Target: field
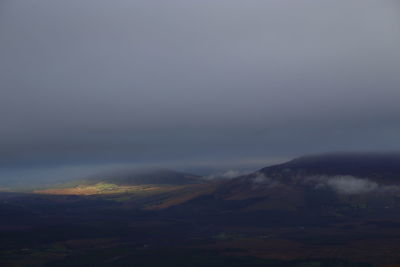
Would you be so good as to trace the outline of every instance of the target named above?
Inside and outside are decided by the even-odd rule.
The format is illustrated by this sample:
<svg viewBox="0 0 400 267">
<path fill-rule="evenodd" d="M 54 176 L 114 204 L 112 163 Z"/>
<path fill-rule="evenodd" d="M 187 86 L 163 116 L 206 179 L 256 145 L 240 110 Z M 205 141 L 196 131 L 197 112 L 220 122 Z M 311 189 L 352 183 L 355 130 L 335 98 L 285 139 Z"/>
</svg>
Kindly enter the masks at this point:
<svg viewBox="0 0 400 267">
<path fill-rule="evenodd" d="M 195 186 L 169 187 L 158 189 L 144 186 L 123 188 L 106 185 L 98 185 L 83 193 L 81 189 L 74 191 L 48 191 L 37 194 L 24 194 L 2 193 L 1 198 L 0 210 L 5 216 L 0 225 L 0 261 L 3 266 L 85 266 L 90 265 L 113 266 L 132 266 L 132 264 L 151 266 L 215 266 L 330 266 L 388 266 L 400 263 L 400 255 L 397 250 L 400 239 L 399 220 L 386 221 L 358 219 L 330 224 L 293 224 L 283 216 L 271 221 L 253 212 L 242 212 L 214 210 L 213 204 L 202 210 L 194 210 L 183 202 L 195 202 L 202 198 Z M 201 184 L 204 195 L 210 189 Z"/>
</svg>

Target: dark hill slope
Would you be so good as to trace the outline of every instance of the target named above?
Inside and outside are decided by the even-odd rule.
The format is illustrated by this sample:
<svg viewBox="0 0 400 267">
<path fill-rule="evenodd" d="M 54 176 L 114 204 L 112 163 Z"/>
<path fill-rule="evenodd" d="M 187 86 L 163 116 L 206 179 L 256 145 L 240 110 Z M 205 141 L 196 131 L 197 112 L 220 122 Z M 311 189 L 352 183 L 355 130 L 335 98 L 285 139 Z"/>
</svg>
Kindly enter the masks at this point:
<svg viewBox="0 0 400 267">
<path fill-rule="evenodd" d="M 251 174 L 243 176 L 221 183 L 211 194 L 193 199 L 174 208 L 181 214 L 193 212 L 193 216 L 200 216 L 201 213 L 205 219 L 219 215 L 233 223 L 246 219 L 246 223 L 256 223 L 267 224 L 273 221 L 277 224 L 285 225 L 293 223 L 298 225 L 344 221 L 355 216 L 364 216 L 370 218 L 389 218 L 398 217 L 400 206 L 400 178 L 400 157 L 396 154 L 380 154 L 336 153 L 317 156 L 309 156 L 295 159 L 286 163 L 265 168 Z"/>
<path fill-rule="evenodd" d="M 328 154 L 301 157 L 285 163 L 264 168 L 254 173 L 233 179 L 225 183 L 219 187 L 218 192 L 226 198 L 235 199 L 239 199 L 268 196 L 270 199 L 274 196 L 279 196 L 279 200 L 286 202 L 291 199 L 295 202 L 300 200 L 294 200 L 308 193 L 317 191 L 320 195 L 324 188 L 327 191 L 338 190 L 346 194 L 346 186 L 353 186 L 356 193 L 357 189 L 361 192 L 375 192 L 381 189 L 393 189 L 400 184 L 400 154 L 368 153 L 334 153 Z M 375 186 L 377 190 L 372 190 Z"/>
</svg>

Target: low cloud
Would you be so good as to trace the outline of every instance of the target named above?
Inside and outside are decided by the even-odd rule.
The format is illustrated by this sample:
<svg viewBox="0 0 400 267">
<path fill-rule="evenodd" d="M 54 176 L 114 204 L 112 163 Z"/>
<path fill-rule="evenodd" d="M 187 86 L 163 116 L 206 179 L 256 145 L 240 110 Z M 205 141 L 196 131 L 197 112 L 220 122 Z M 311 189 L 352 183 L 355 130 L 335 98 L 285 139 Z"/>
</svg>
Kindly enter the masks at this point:
<svg viewBox="0 0 400 267">
<path fill-rule="evenodd" d="M 280 182 L 276 180 L 266 176 L 263 174 L 257 174 L 252 180 L 252 182 L 256 185 L 261 185 L 269 187 L 269 188 L 279 186 L 280 184 Z"/>
<path fill-rule="evenodd" d="M 203 178 L 207 180 L 224 179 L 232 179 L 238 177 L 242 175 L 248 174 L 248 172 L 236 170 L 229 170 L 225 172 L 220 172 L 206 176 Z"/>
<path fill-rule="evenodd" d="M 361 194 L 372 193 L 389 193 L 400 192 L 400 187 L 396 185 L 381 185 L 374 181 L 368 179 L 360 178 L 348 175 L 342 176 L 327 176 L 311 177 L 307 179 L 307 183 L 314 183 L 316 188 L 329 188 L 340 194 L 347 195 Z"/>
<path fill-rule="evenodd" d="M 336 177 L 329 179 L 326 181 L 326 185 L 330 187 L 336 191 L 337 192 L 343 194 L 354 194 L 367 193 L 375 191 L 379 188 L 378 184 L 372 181 L 357 178 L 350 176 L 339 176 L 341 177 Z"/>
</svg>

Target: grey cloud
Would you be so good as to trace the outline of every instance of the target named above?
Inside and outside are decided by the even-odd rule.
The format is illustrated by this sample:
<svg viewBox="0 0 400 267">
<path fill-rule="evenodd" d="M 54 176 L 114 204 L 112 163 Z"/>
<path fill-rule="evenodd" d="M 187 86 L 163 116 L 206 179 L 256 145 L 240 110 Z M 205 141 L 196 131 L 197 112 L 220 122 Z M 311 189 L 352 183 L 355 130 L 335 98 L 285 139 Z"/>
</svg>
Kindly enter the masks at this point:
<svg viewBox="0 0 400 267">
<path fill-rule="evenodd" d="M 254 159 L 267 162 L 275 157 L 285 159 L 297 155 L 335 150 L 377 150 L 400 149 L 398 142 L 400 127 L 398 123 L 400 89 L 400 58 L 399 3 L 393 0 L 292 1 L 288 0 L 250 1 L 229 0 L 181 1 L 140 0 L 136 1 L 76 0 L 64 1 L 37 0 L 33 1 L 1 1 L 0 9 L 0 168 L 10 169 L 87 164 L 148 164 L 155 162 L 181 161 L 188 164 L 226 160 L 236 162 Z"/>
<path fill-rule="evenodd" d="M 340 177 L 334 177 L 330 179 L 326 182 L 327 185 L 332 188 L 339 193 L 344 194 L 354 194 L 367 193 L 375 191 L 378 189 L 378 184 L 374 182 L 367 180 L 363 179 L 359 179 L 349 176 L 344 176 Z"/>
</svg>

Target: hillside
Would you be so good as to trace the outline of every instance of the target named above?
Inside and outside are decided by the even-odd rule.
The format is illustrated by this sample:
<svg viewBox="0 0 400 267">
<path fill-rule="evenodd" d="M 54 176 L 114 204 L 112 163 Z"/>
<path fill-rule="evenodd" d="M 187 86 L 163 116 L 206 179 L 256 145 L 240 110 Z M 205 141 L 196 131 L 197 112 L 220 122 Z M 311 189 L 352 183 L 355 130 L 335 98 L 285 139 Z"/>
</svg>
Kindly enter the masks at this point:
<svg viewBox="0 0 400 267">
<path fill-rule="evenodd" d="M 366 193 L 397 193 L 400 182 L 400 154 L 366 153 L 335 153 L 319 155 L 307 156 L 294 159 L 285 163 L 266 167 L 254 173 L 233 179 L 220 187 L 220 193 L 222 194 L 230 191 L 234 194 L 253 197 L 278 191 L 281 193 L 286 190 L 299 190 L 318 191 L 322 190 L 333 191 L 339 194 L 348 195 L 354 195 Z M 285 193 L 287 198 L 294 193 Z"/>
<path fill-rule="evenodd" d="M 175 208 L 183 210 L 200 210 L 207 214 L 223 213 L 234 214 L 238 212 L 242 214 L 240 220 L 246 217 L 246 223 L 271 223 L 271 215 L 277 224 L 299 224 L 324 222 L 342 220 L 355 216 L 365 216 L 370 217 L 379 216 L 383 218 L 398 217 L 398 209 L 400 209 L 400 178 L 400 157 L 395 154 L 376 154 L 336 153 L 330 154 L 302 157 L 285 163 L 264 168 L 256 172 L 233 179 L 220 184 L 212 194 L 191 200 Z"/>
</svg>

